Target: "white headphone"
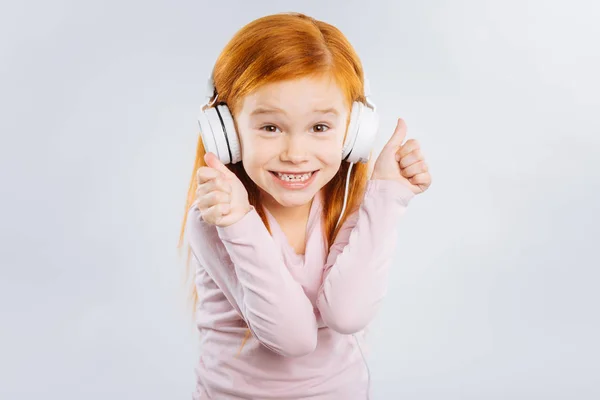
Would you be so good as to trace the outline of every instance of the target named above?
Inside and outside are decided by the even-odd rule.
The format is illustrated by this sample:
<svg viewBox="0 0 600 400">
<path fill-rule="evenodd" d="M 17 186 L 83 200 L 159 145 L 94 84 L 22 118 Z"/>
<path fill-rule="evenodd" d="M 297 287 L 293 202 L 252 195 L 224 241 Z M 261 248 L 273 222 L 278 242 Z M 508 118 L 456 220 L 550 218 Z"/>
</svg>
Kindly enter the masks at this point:
<svg viewBox="0 0 600 400">
<path fill-rule="evenodd" d="M 219 95 L 215 93 L 213 77 L 211 76 L 208 81 L 206 96 L 207 100 L 206 107 L 203 106 L 198 119 L 203 143 L 206 151 L 215 153 L 223 164 L 236 163 L 241 161 L 241 150 L 238 137 L 230 110 L 224 103 L 212 107 Z M 342 151 L 342 159 L 351 163 L 368 162 L 373 143 L 379 127 L 379 119 L 375 105 L 369 98 L 369 80 L 365 79 L 364 89 L 367 99 L 366 104 L 358 101 L 353 102 L 348 130 Z M 211 102 L 212 96 L 217 95 Z"/>
<path fill-rule="evenodd" d="M 202 107 L 198 119 L 203 143 L 206 152 L 213 152 L 223 164 L 234 163 L 241 161 L 241 149 L 238 137 L 230 110 L 224 103 L 213 106 L 218 97 L 214 85 L 213 74 L 208 81 L 206 94 L 207 102 Z M 349 181 L 353 163 L 361 162 L 365 163 L 369 161 L 371 149 L 379 127 L 379 118 L 376 110 L 376 106 L 370 99 L 370 88 L 368 80 L 364 79 L 364 92 L 366 99 L 366 104 L 358 101 L 353 102 L 348 130 L 342 151 L 342 159 L 350 163 L 347 175 L 343 207 L 337 222 L 339 224 L 346 208 Z M 370 382 L 371 376 L 367 361 L 364 355 L 357 336 L 353 334 L 355 340 L 366 367 L 368 375 L 368 398 L 370 395 Z"/>
</svg>

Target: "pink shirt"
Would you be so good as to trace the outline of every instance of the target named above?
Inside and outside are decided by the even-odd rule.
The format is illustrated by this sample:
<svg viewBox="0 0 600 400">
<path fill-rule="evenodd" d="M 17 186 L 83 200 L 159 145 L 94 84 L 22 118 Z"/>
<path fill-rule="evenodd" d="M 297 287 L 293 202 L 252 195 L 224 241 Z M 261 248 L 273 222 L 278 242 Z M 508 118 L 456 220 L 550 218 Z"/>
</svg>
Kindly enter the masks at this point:
<svg viewBox="0 0 600 400">
<path fill-rule="evenodd" d="M 197 384 L 193 399 L 328 399 L 363 400 L 367 398 L 367 370 L 352 333 L 361 332 L 373 318 L 386 291 L 388 270 L 395 251 L 399 221 L 414 193 L 400 182 L 389 180 L 368 180 L 361 208 L 346 220 L 329 252 L 323 240 L 321 223 L 322 207 L 321 191 L 312 202 L 306 231 L 307 242 L 304 256 L 297 254 L 272 215 L 266 210 L 273 236 L 271 236 L 254 208 L 239 221 L 227 227 L 218 227 L 204 222 L 197 207 L 190 208 L 186 229 L 193 254 L 199 300 L 196 316 L 197 325 L 201 334 L 200 355 L 196 369 Z M 253 334 L 239 353 L 248 326 Z"/>
</svg>

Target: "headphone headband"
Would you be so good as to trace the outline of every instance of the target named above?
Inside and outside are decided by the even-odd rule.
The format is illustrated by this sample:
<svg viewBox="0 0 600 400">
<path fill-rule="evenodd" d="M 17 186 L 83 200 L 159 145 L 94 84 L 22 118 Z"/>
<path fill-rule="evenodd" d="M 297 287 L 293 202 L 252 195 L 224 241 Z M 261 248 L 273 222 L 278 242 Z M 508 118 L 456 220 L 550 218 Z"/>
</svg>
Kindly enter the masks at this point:
<svg viewBox="0 0 600 400">
<path fill-rule="evenodd" d="M 207 98 L 207 103 L 213 97 L 215 93 L 214 78 L 212 72 L 210 76 L 208 79 L 206 89 L 205 97 Z"/>
</svg>

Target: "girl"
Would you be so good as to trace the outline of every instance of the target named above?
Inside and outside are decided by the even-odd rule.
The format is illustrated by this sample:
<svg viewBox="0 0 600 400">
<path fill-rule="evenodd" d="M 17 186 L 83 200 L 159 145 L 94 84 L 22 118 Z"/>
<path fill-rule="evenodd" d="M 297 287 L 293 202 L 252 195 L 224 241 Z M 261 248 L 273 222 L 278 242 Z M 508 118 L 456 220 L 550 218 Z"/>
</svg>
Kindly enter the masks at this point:
<svg viewBox="0 0 600 400">
<path fill-rule="evenodd" d="M 180 240 L 188 237 L 193 264 L 196 322 L 202 338 L 194 399 L 368 399 L 369 377 L 360 346 L 361 333 L 373 318 L 386 290 L 387 273 L 395 250 L 396 228 L 411 198 L 427 189 L 432 181 L 417 141 L 405 140 L 406 128 L 402 120 L 372 167 L 364 159 L 351 170 L 350 156 L 359 144 L 346 142 L 349 132 L 370 128 L 375 114 L 365 108 L 364 78 L 361 62 L 349 42 L 337 28 L 304 15 L 296 13 L 266 16 L 250 23 L 237 32 L 219 56 L 214 67 L 206 112 L 212 109 L 213 121 L 203 120 Z M 223 129 L 221 136 L 208 132 Z M 223 147 L 214 146 L 218 139 Z"/>
</svg>

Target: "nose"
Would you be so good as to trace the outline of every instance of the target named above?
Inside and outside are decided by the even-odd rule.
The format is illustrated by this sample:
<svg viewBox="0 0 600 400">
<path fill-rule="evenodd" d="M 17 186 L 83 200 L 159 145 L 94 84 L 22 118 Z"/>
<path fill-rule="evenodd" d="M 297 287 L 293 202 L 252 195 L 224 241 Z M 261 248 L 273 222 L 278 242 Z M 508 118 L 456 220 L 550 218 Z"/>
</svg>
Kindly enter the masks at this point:
<svg viewBox="0 0 600 400">
<path fill-rule="evenodd" d="M 296 163 L 300 163 L 308 160 L 308 142 L 307 138 L 300 134 L 291 134 L 287 136 L 285 145 L 284 146 L 284 150 L 281 155 L 281 160 Z"/>
</svg>

